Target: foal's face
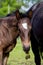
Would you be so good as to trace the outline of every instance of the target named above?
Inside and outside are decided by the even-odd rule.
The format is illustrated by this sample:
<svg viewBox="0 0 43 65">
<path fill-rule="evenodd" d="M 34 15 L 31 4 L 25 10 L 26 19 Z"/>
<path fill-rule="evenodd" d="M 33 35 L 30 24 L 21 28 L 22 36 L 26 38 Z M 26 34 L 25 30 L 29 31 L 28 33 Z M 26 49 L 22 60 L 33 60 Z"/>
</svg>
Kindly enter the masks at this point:
<svg viewBox="0 0 43 65">
<path fill-rule="evenodd" d="M 30 48 L 30 37 L 31 25 L 29 18 L 30 17 L 28 17 L 24 14 L 19 13 L 18 9 L 16 12 L 16 18 L 18 19 L 18 23 L 19 33 L 23 46 L 23 49 L 27 54 Z"/>
<path fill-rule="evenodd" d="M 31 27 L 30 20 L 27 18 L 23 18 L 19 20 L 19 25 L 18 23 L 20 34 L 21 39 L 23 46 L 23 48 L 26 53 L 28 53 L 30 46 L 30 33 Z"/>
</svg>

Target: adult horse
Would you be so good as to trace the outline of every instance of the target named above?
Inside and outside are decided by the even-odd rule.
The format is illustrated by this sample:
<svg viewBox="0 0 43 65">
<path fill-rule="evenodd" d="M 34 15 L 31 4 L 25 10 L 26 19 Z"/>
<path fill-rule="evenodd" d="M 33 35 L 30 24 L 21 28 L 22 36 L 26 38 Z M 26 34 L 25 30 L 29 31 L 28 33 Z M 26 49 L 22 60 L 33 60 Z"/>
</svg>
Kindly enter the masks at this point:
<svg viewBox="0 0 43 65">
<path fill-rule="evenodd" d="M 29 11 L 28 11 L 24 14 L 30 19 L 31 27 L 32 25 L 31 29 L 32 28 L 30 32 L 31 36 L 30 37 L 32 49 L 33 52 L 35 57 L 35 61 L 36 65 L 41 65 L 41 60 L 40 55 L 42 55 L 43 49 L 43 2 L 39 2 L 41 3 L 37 3 L 32 6 Z"/>
<path fill-rule="evenodd" d="M 30 27 L 31 25 L 29 25 L 29 19 L 25 16 L 23 14 L 19 13 L 18 9 L 17 11 L 15 11 L 15 13 L 13 13 L 11 15 L 10 14 L 3 18 L 0 18 L 0 65 L 6 65 L 7 64 L 7 61 L 9 56 L 9 53 L 15 46 L 16 45 L 16 40 L 18 38 L 18 36 L 20 36 L 23 45 L 24 50 L 26 50 L 26 53 L 27 53 L 27 50 L 29 50 L 29 44 L 28 43 L 29 43 L 29 37 L 28 37 L 28 33 L 30 29 L 32 28 Z M 24 20 L 25 17 L 25 20 Z M 28 28 L 30 28 L 28 29 Z M 27 21 L 28 21 L 28 22 Z M 28 25 L 29 25 L 29 26 Z M 27 33 L 27 34 L 26 34 Z"/>
</svg>

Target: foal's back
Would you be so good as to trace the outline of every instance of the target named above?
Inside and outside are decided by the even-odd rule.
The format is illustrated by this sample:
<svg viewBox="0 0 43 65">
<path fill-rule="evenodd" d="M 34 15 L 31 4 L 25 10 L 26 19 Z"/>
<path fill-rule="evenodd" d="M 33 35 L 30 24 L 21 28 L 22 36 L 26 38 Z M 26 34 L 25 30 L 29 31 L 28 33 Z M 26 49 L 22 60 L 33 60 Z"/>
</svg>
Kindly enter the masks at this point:
<svg viewBox="0 0 43 65">
<path fill-rule="evenodd" d="M 18 34 L 17 25 L 17 21 L 16 16 L 8 16 L 10 17 L 0 18 L 0 48 L 4 48 L 10 44 L 13 44 L 10 42 L 14 41 L 12 40 L 16 38 Z"/>
</svg>

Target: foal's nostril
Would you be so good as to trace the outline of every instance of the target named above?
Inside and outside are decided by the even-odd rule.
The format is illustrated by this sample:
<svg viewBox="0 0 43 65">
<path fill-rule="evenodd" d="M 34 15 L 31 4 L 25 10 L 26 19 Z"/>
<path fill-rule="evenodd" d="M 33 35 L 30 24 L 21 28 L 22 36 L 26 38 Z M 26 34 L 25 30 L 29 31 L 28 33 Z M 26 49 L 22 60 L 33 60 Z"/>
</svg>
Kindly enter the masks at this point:
<svg viewBox="0 0 43 65">
<path fill-rule="evenodd" d="M 24 45 L 23 49 L 27 54 L 30 49 L 30 47 L 25 47 Z"/>
</svg>

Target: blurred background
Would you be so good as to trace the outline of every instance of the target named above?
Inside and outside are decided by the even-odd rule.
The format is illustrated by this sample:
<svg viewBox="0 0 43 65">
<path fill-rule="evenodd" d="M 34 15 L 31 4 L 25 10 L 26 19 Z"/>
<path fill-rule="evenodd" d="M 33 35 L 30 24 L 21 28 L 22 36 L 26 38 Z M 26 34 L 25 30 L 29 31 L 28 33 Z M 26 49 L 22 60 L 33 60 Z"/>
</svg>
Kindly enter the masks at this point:
<svg viewBox="0 0 43 65">
<path fill-rule="evenodd" d="M 25 12 L 35 3 L 38 2 L 43 1 L 43 0 L 0 0 L 0 17 L 3 17 L 9 13 L 16 10 L 17 8 L 21 10 L 20 11 L 24 13 Z"/>
<path fill-rule="evenodd" d="M 5 16 L 13 11 L 15 11 L 17 9 L 21 10 L 19 11 L 23 13 L 29 10 L 30 8 L 31 6 L 32 8 L 32 5 L 41 1 L 43 1 L 43 0 L 0 0 L 0 19 L 1 17 L 5 17 Z M 20 38 L 18 38 L 17 41 L 17 45 L 16 46 L 12 51 L 11 53 L 10 51 L 10 57 L 9 55 L 8 63 L 6 64 L 11 65 L 35 65 L 34 58 L 34 56 L 32 51 L 31 48 L 29 54 L 30 52 L 30 59 L 25 60 L 27 59 L 25 59 L 26 55 L 24 51 L 23 52 L 22 44 Z M 40 61 L 42 61 L 41 64 L 43 65 L 43 60 Z"/>
</svg>

